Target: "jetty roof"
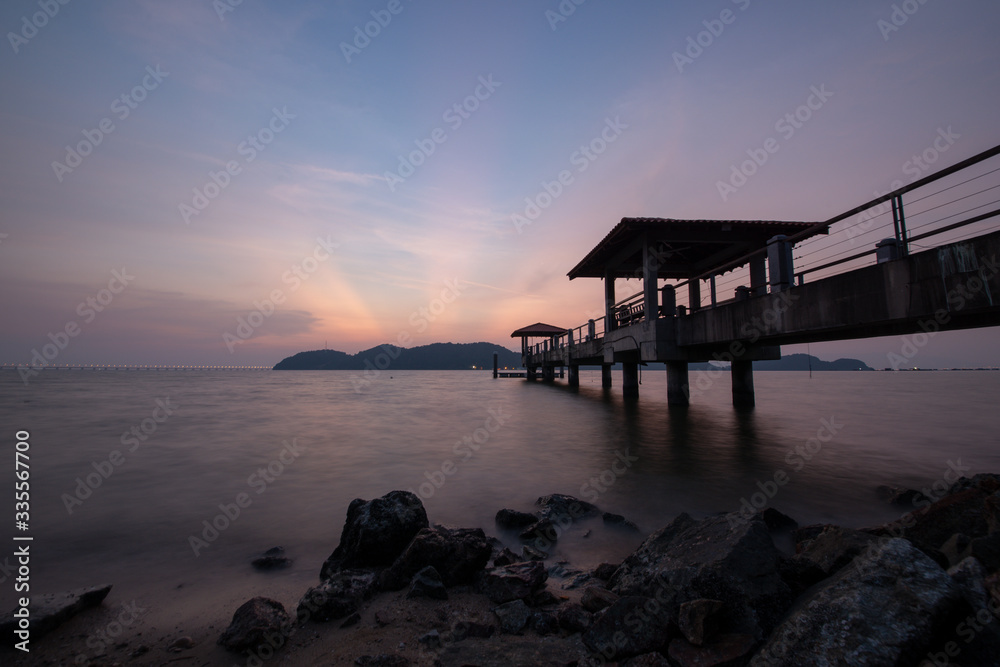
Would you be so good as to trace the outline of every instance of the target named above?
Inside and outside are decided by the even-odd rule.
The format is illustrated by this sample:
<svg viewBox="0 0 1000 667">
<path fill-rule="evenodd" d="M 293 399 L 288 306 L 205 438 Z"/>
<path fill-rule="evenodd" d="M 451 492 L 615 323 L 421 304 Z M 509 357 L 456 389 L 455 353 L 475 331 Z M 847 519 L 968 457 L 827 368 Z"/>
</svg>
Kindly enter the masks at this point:
<svg viewBox="0 0 1000 667">
<path fill-rule="evenodd" d="M 566 334 L 567 329 L 558 327 L 552 325 L 541 323 L 535 323 L 512 332 L 511 338 L 544 337 L 549 337 L 555 335 Z"/>
<path fill-rule="evenodd" d="M 727 272 L 747 262 L 738 262 L 726 267 L 728 262 L 735 262 L 748 253 L 766 247 L 767 240 L 778 234 L 790 235 L 800 233 L 818 224 L 810 222 L 741 220 L 684 220 L 661 218 L 623 218 L 568 274 L 569 278 L 614 276 L 618 278 L 643 276 L 643 244 L 647 242 L 657 260 L 658 279 L 687 279 L 720 267 Z M 823 227 L 816 227 L 815 235 L 828 233 Z"/>
</svg>

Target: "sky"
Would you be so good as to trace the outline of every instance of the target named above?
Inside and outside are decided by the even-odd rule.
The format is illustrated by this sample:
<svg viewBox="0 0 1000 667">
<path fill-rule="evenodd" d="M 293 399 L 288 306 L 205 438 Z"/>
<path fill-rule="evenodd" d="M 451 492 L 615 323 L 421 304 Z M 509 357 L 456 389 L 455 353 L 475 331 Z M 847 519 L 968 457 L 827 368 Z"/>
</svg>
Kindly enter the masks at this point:
<svg viewBox="0 0 1000 667">
<path fill-rule="evenodd" d="M 947 166 L 999 144 L 1000 5 L 992 0 L 802 1 L 720 0 L 697 2 L 566 0 L 321 2 L 308 0 L 11 0 L 1 7 L 0 124 L 0 363 L 25 364 L 48 344 L 53 363 L 270 365 L 295 352 L 326 347 L 351 353 L 378 345 L 489 341 L 515 348 L 509 332 L 537 321 L 575 328 L 603 307 L 600 280 L 568 280 L 566 274 L 623 217 L 824 220 L 885 192 L 944 131 L 952 138 L 932 168 Z M 939 334 L 921 348 L 914 366 L 1000 365 L 1000 337 L 996 328 Z M 811 345 L 821 358 L 857 357 L 879 368 L 902 345 L 899 337 Z M 735 192 L 722 193 L 718 184 L 771 136 L 780 146 Z M 780 129 L 781 118 L 811 103 L 808 121 Z"/>
</svg>

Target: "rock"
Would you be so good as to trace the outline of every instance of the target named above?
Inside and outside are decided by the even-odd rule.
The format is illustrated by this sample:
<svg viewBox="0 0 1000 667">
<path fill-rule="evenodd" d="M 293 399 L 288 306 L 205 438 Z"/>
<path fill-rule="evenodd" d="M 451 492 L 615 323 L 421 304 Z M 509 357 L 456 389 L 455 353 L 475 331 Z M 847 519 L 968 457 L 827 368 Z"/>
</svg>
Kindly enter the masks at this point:
<svg viewBox="0 0 1000 667">
<path fill-rule="evenodd" d="M 589 586 L 584 591 L 581 600 L 581 606 L 589 612 L 594 613 L 610 606 L 619 599 L 619 596 L 603 587 L 593 586 Z"/>
<path fill-rule="evenodd" d="M 964 599 L 972 610 L 976 610 L 987 607 L 989 596 L 985 586 L 986 572 L 981 563 L 975 557 L 968 557 L 948 570 L 948 574 L 958 587 Z"/>
<path fill-rule="evenodd" d="M 471 621 L 462 621 L 455 623 L 452 627 L 452 641 L 457 642 L 469 638 L 490 638 L 496 634 L 497 628 L 495 625 Z"/>
<path fill-rule="evenodd" d="M 714 639 L 718 632 L 719 622 L 719 613 L 725 605 L 721 600 L 701 599 L 682 603 L 679 608 L 678 621 L 678 627 L 689 643 L 697 646 L 701 646 Z"/>
<path fill-rule="evenodd" d="M 950 565 L 956 565 L 969 556 L 968 550 L 969 544 L 972 540 L 968 536 L 961 533 L 955 533 L 942 545 L 940 550 L 948 560 Z"/>
<path fill-rule="evenodd" d="M 419 498 L 413 493 L 402 491 L 393 491 L 381 497 L 370 501 L 356 499 L 350 503 L 339 545 L 322 566 L 321 579 L 329 579 L 337 570 L 348 569 L 386 567 L 392 565 L 420 530 L 428 527 L 426 512 Z"/>
<path fill-rule="evenodd" d="M 925 655 L 936 628 L 947 622 L 960 603 L 961 593 L 948 575 L 935 563 L 913 545 L 902 539 L 890 539 L 859 556 L 847 567 L 800 599 L 749 664 L 755 667 L 813 664 L 916 665 Z"/>
<path fill-rule="evenodd" d="M 638 526 L 634 523 L 628 520 L 622 515 L 607 512 L 603 512 L 602 518 L 604 523 L 609 525 L 618 526 L 632 530 L 637 531 L 639 530 Z"/>
<path fill-rule="evenodd" d="M 522 558 L 520 557 L 508 548 L 504 547 L 502 551 L 494 557 L 494 562 L 493 560 L 494 567 L 497 567 L 512 564 L 518 562 L 522 562 Z"/>
<path fill-rule="evenodd" d="M 355 665 L 362 667 L 408 667 L 411 663 L 409 659 L 402 655 L 386 654 L 380 654 L 373 656 L 364 656 L 358 657 L 355 661 Z"/>
<path fill-rule="evenodd" d="M 193 648 L 195 644 L 194 640 L 191 637 L 185 636 L 179 638 L 170 644 L 167 648 L 168 651 L 173 652 L 179 652 Z"/>
<path fill-rule="evenodd" d="M 992 572 L 1000 570 L 1000 533 L 994 533 L 983 537 L 972 539 L 969 544 L 968 553 L 980 561 L 988 572 Z"/>
<path fill-rule="evenodd" d="M 557 619 L 560 627 L 570 632 L 584 632 L 590 627 L 592 620 L 592 614 L 584 609 L 581 605 L 574 603 L 569 603 L 561 607 L 557 613 Z"/>
<path fill-rule="evenodd" d="M 648 595 L 653 591 L 658 600 L 667 606 L 671 615 L 676 617 L 680 603 L 702 598 L 722 600 L 727 609 L 723 629 L 727 632 L 752 634 L 760 640 L 773 628 L 791 603 L 791 591 L 781 576 L 779 569 L 781 557 L 760 514 L 745 517 L 736 513 L 711 516 L 698 521 L 683 513 L 670 524 L 647 538 L 639 548 L 624 561 L 610 581 L 609 588 L 620 596 Z"/>
<path fill-rule="evenodd" d="M 602 563 L 593 571 L 593 576 L 603 581 L 607 581 L 610 580 L 619 567 L 618 565 L 609 563 Z"/>
<path fill-rule="evenodd" d="M 806 561 L 815 565 L 823 574 L 823 578 L 830 576 L 849 563 L 856 557 L 870 549 L 877 539 L 868 533 L 838 526 L 828 526 L 825 530 L 805 545 L 794 559 Z"/>
<path fill-rule="evenodd" d="M 809 541 L 815 538 L 825 530 L 834 524 L 811 524 L 806 526 L 802 526 L 793 530 L 792 535 L 798 551 Z"/>
<path fill-rule="evenodd" d="M 359 623 L 361 619 L 360 613 L 356 612 L 350 615 L 341 623 L 339 627 L 343 629 L 351 627 Z"/>
<path fill-rule="evenodd" d="M 599 515 L 600 511 L 598 507 L 588 502 L 580 500 L 572 496 L 561 494 L 553 494 L 538 498 L 535 503 L 541 508 L 540 512 L 543 518 L 551 520 L 561 525 L 571 523 L 579 519 Z"/>
<path fill-rule="evenodd" d="M 626 660 L 620 663 L 622 667 L 672 667 L 671 663 L 659 653 L 647 653 Z"/>
<path fill-rule="evenodd" d="M 792 598 L 796 598 L 807 589 L 827 577 L 826 572 L 809 559 L 793 557 L 794 558 L 783 558 L 779 563 L 779 573 L 791 590 Z"/>
<path fill-rule="evenodd" d="M 235 652 L 253 651 L 262 644 L 267 644 L 273 648 L 273 641 L 269 644 L 268 639 L 276 635 L 282 638 L 282 645 L 292 626 L 292 620 L 281 603 L 265 597 L 256 597 L 241 605 L 235 612 L 231 623 L 218 639 L 218 643 L 230 651 Z"/>
<path fill-rule="evenodd" d="M 538 635 L 545 636 L 557 633 L 559 629 L 559 624 L 556 616 L 548 612 L 541 611 L 532 613 L 529 619 L 529 625 Z"/>
<path fill-rule="evenodd" d="M 409 598 L 426 597 L 441 600 L 448 600 L 448 594 L 440 575 L 433 566 L 427 566 L 414 575 L 410 588 L 405 597 Z"/>
<path fill-rule="evenodd" d="M 925 505 L 893 522 L 865 531 L 880 536 L 905 538 L 929 555 L 931 551 L 939 550 L 946 541 L 956 532 L 963 533 L 973 539 L 986 536 L 989 532 L 987 499 L 1000 489 L 1000 475 L 977 475 L 972 478 L 961 478 L 952 485 L 943 496 L 931 505 Z"/>
<path fill-rule="evenodd" d="M 112 585 L 77 589 L 59 594 L 32 595 L 28 607 L 30 618 L 30 639 L 36 640 L 48 633 L 83 610 L 100 605 L 110 592 Z M 12 646 L 21 639 L 14 634 L 18 626 L 18 619 L 14 615 L 19 609 L 14 609 L 0 620 L 0 630 L 3 634 L 4 640 Z"/>
<path fill-rule="evenodd" d="M 444 585 L 448 587 L 473 583 L 477 574 L 485 568 L 492 554 L 492 546 L 482 529 L 451 529 L 437 525 L 420 530 L 401 554 L 380 577 L 380 586 L 386 590 L 399 590 L 406 586 L 418 571 L 432 565 L 438 572 Z"/>
<path fill-rule="evenodd" d="M 496 525 L 504 529 L 517 529 L 526 527 L 538 522 L 538 517 L 533 514 L 509 509 L 502 509 L 496 514 L 495 521 Z"/>
<path fill-rule="evenodd" d="M 494 611 L 499 620 L 499 625 L 501 633 L 508 634 L 518 634 L 523 631 L 527 624 L 531 612 L 528 606 L 521 600 L 516 600 L 499 605 Z"/>
<path fill-rule="evenodd" d="M 919 491 L 905 488 L 885 485 L 881 485 L 876 488 L 876 492 L 880 499 L 895 506 L 912 508 L 917 507 L 919 503 L 929 504 L 930 500 L 923 494 Z"/>
<path fill-rule="evenodd" d="M 548 554 L 540 551 L 528 545 L 524 545 L 522 548 L 522 556 L 521 561 L 541 561 L 548 558 Z"/>
<path fill-rule="evenodd" d="M 539 562 L 523 562 L 491 569 L 485 572 L 480 584 L 481 590 L 495 603 L 499 604 L 525 598 L 544 587 L 548 576 L 545 567 Z"/>
<path fill-rule="evenodd" d="M 251 561 L 251 565 L 256 569 L 263 570 L 281 569 L 290 566 L 294 561 L 284 556 L 285 549 L 280 546 L 276 546 L 269 549 L 260 556 Z"/>
<path fill-rule="evenodd" d="M 429 649 L 436 649 L 441 647 L 441 637 L 439 631 L 434 629 L 421 636 L 417 642 Z"/>
<path fill-rule="evenodd" d="M 307 619 L 318 622 L 325 622 L 347 617 L 359 610 L 361 603 L 369 598 L 374 591 L 375 585 L 375 573 L 365 570 L 343 570 L 335 573 L 327 580 L 308 590 L 299 603 L 297 612 L 299 619 Z"/>
<path fill-rule="evenodd" d="M 794 519 L 771 507 L 768 507 L 761 511 L 761 516 L 770 531 L 781 531 L 786 530 L 793 531 L 798 528 L 798 524 Z"/>
<path fill-rule="evenodd" d="M 560 531 L 550 519 L 542 519 L 533 524 L 518 535 L 521 540 L 532 542 L 536 548 L 542 551 L 548 551 L 557 542 Z"/>
<path fill-rule="evenodd" d="M 744 658 L 751 650 L 755 643 L 754 639 L 751 635 L 741 634 L 729 634 L 721 636 L 713 642 L 704 646 L 695 646 L 682 638 L 673 640 L 670 644 L 668 654 L 681 667 L 711 667 L 727 665 L 740 665 L 745 664 Z M 815 664 L 833 664 L 816 662 Z"/>
<path fill-rule="evenodd" d="M 536 591 L 524 599 L 527 605 L 534 608 L 541 607 L 552 606 L 560 604 L 561 600 L 545 588 L 540 590 Z"/>
<path fill-rule="evenodd" d="M 672 619 L 664 606 L 655 599 L 642 596 L 627 596 L 620 599 L 612 605 L 593 617 L 591 625 L 582 635 L 583 642 L 593 652 L 599 654 L 606 660 L 618 660 L 664 649 L 669 639 L 669 629 Z"/>
<path fill-rule="evenodd" d="M 997 491 L 986 498 L 984 502 L 985 518 L 987 525 L 988 532 L 991 534 L 996 532 L 1000 532 L 1000 491 Z"/>
</svg>

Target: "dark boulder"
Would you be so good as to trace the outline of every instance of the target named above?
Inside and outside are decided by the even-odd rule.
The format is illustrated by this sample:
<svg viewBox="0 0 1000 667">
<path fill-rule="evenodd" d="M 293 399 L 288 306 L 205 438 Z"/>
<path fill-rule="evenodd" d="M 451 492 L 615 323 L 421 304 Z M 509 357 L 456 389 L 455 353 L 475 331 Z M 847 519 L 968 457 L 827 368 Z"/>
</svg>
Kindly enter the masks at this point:
<svg viewBox="0 0 1000 667">
<path fill-rule="evenodd" d="M 593 572 L 593 576 L 603 581 L 607 581 L 611 579 L 620 565 L 608 563 L 601 563 Z"/>
<path fill-rule="evenodd" d="M 660 653 L 646 653 L 626 660 L 620 663 L 621 667 L 673 667 L 671 663 Z"/>
<path fill-rule="evenodd" d="M 746 664 L 746 657 L 756 642 L 751 635 L 741 634 L 729 634 L 720 636 L 714 641 L 703 646 L 696 646 L 682 638 L 673 640 L 670 644 L 668 654 L 680 667 L 733 667 Z"/>
<path fill-rule="evenodd" d="M 596 516 L 601 513 L 598 507 L 588 502 L 580 500 L 572 496 L 561 494 L 553 494 L 540 497 L 535 502 L 540 508 L 540 513 L 542 517 L 562 525 L 567 524 L 582 518 Z"/>
<path fill-rule="evenodd" d="M 502 604 L 495 608 L 494 611 L 499 620 L 500 631 L 505 634 L 518 634 L 522 632 L 527 625 L 531 613 L 530 609 L 523 600 L 514 600 L 509 602 Z"/>
<path fill-rule="evenodd" d="M 476 638 L 487 639 L 495 635 L 497 631 L 497 626 L 491 623 L 484 623 L 476 621 L 460 621 L 453 624 L 451 631 L 451 641 L 456 642 L 471 638 Z"/>
<path fill-rule="evenodd" d="M 358 657 L 355 661 L 355 665 L 362 667 L 409 667 L 411 661 L 404 656 L 395 654 L 379 654 L 373 656 L 369 655 Z"/>
<path fill-rule="evenodd" d="M 493 557 L 493 563 L 494 567 L 509 565 L 518 562 L 522 562 L 523 559 L 507 547 L 505 547 Z"/>
<path fill-rule="evenodd" d="M 348 569 L 388 567 L 395 561 L 420 530 L 429 526 L 425 510 L 419 498 L 413 493 L 402 491 L 392 491 L 384 496 L 370 501 L 356 499 L 350 503 L 339 545 L 323 565 L 320 579 L 329 579 L 337 570 Z"/>
<path fill-rule="evenodd" d="M 424 597 L 441 600 L 448 600 L 448 593 L 437 570 L 432 566 L 427 566 L 419 571 L 413 576 L 409 590 L 406 596 L 408 598 Z"/>
<path fill-rule="evenodd" d="M 828 526 L 824 531 L 804 545 L 800 551 L 793 560 L 805 561 L 815 566 L 822 572 L 823 578 L 830 576 L 849 563 L 855 558 L 870 549 L 879 539 L 868 533 L 838 526 Z"/>
<path fill-rule="evenodd" d="M 417 572 L 432 565 L 438 572 L 445 587 L 472 584 L 477 574 L 485 568 L 492 554 L 492 546 L 482 529 L 450 529 L 437 524 L 420 530 L 387 570 L 380 575 L 380 586 L 386 590 L 399 590 L 406 586 Z"/>
<path fill-rule="evenodd" d="M 797 522 L 792 518 L 773 508 L 768 507 L 760 512 L 762 518 L 769 529 L 773 531 L 794 531 L 799 527 Z"/>
<path fill-rule="evenodd" d="M 241 605 L 234 614 L 231 624 L 218 639 L 218 643 L 230 651 L 235 652 L 251 651 L 262 645 L 267 645 L 275 648 L 275 636 L 279 639 L 278 646 L 284 644 L 292 625 L 292 620 L 280 602 L 262 597 L 256 597 Z"/>
<path fill-rule="evenodd" d="M 538 521 L 538 517 L 534 514 L 508 509 L 502 509 L 495 515 L 495 521 L 496 525 L 503 529 L 520 529 L 532 525 Z"/>
<path fill-rule="evenodd" d="M 909 542 L 898 539 L 888 539 L 860 555 L 847 567 L 800 599 L 750 663 L 754 667 L 789 667 L 810 664 L 893 665 L 918 664 L 925 656 L 936 628 L 949 625 L 962 600 L 959 588 L 939 566 Z"/>
<path fill-rule="evenodd" d="M 647 538 L 639 548 L 624 561 L 610 581 L 609 589 L 622 596 L 655 594 L 658 600 L 666 605 L 675 618 L 681 603 L 703 598 L 721 600 L 725 605 L 726 613 L 722 623 L 725 632 L 752 634 L 760 640 L 774 627 L 791 602 L 791 591 L 779 572 L 781 556 L 775 547 L 766 524 L 758 514 L 748 517 L 734 514 L 712 516 L 698 521 L 683 513 L 670 524 Z"/>
<path fill-rule="evenodd" d="M 30 616 L 30 639 L 38 639 L 82 611 L 89 608 L 99 606 L 110 592 L 112 585 L 105 585 L 96 587 L 78 589 L 63 593 L 31 596 L 28 608 Z M 5 636 L 3 641 L 12 646 L 21 639 L 14 634 L 19 625 L 19 619 L 14 616 L 17 609 L 4 615 L 0 621 L 0 631 Z"/>
<path fill-rule="evenodd" d="M 558 633 L 559 629 L 559 624 L 556 615 L 549 612 L 541 611 L 537 611 L 531 614 L 527 625 L 538 634 L 542 636 L 546 636 Z"/>
<path fill-rule="evenodd" d="M 297 613 L 299 619 L 307 619 L 319 622 L 326 622 L 347 617 L 358 610 L 363 602 L 371 596 L 376 587 L 376 576 L 374 572 L 366 570 L 340 570 L 320 584 L 310 589 L 299 602 Z"/>
<path fill-rule="evenodd" d="M 669 641 L 673 619 L 666 608 L 655 599 L 643 596 L 628 596 L 618 600 L 612 605 L 594 616 L 591 625 L 582 635 L 583 642 L 593 653 L 598 654 L 606 660 L 617 660 L 665 649 Z"/>
<path fill-rule="evenodd" d="M 533 543 L 536 548 L 543 551 L 548 551 L 558 540 L 561 531 L 550 519 L 543 519 L 534 523 L 519 534 L 519 539 Z"/>
<path fill-rule="evenodd" d="M 634 531 L 638 531 L 639 529 L 637 525 L 622 515 L 608 512 L 604 512 L 602 515 L 602 519 L 605 524 L 625 528 Z"/>
<path fill-rule="evenodd" d="M 700 599 L 682 603 L 679 608 L 678 619 L 678 627 L 689 643 L 697 646 L 701 646 L 711 641 L 717 635 L 719 627 L 719 612 L 724 608 L 724 604 L 721 600 Z"/>
<path fill-rule="evenodd" d="M 619 596 L 603 587 L 595 586 L 588 586 L 584 591 L 580 603 L 583 608 L 589 612 L 595 613 L 610 606 L 619 599 Z"/>
<path fill-rule="evenodd" d="M 533 593 L 542 589 L 545 585 L 548 575 L 544 565 L 540 562 L 523 562 L 486 570 L 480 582 L 480 590 L 495 603 L 501 604 L 515 600 L 527 598 Z"/>
<path fill-rule="evenodd" d="M 255 568 L 261 570 L 271 570 L 289 567 L 294 562 L 284 555 L 285 549 L 279 545 L 266 551 L 260 556 L 251 561 L 251 565 Z"/>
<path fill-rule="evenodd" d="M 559 608 L 557 613 L 557 617 L 560 627 L 570 632 L 584 632 L 590 627 L 592 620 L 592 614 L 584 609 L 580 604 L 574 603 L 568 603 Z"/>
</svg>

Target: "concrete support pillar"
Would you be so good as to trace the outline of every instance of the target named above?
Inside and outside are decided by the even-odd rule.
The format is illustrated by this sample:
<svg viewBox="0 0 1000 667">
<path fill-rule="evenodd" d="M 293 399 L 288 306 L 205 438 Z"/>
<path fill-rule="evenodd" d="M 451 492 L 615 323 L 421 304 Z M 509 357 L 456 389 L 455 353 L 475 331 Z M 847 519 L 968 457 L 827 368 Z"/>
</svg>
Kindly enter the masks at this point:
<svg viewBox="0 0 1000 667">
<path fill-rule="evenodd" d="M 658 302 L 658 263 L 656 257 L 651 253 L 647 243 L 644 242 L 643 253 L 644 260 L 643 269 L 644 313 L 647 322 L 657 319 L 659 313 Z"/>
<path fill-rule="evenodd" d="M 612 368 L 612 364 L 602 364 L 602 388 L 608 388 L 612 387 L 612 373 L 611 375 Z"/>
<path fill-rule="evenodd" d="M 617 328 L 616 324 L 614 308 L 616 302 L 615 295 L 615 278 L 609 271 L 605 276 L 604 280 L 606 309 L 605 310 L 605 331 L 611 331 Z"/>
<path fill-rule="evenodd" d="M 767 277 L 765 257 L 763 253 L 759 253 L 751 258 L 749 264 L 750 271 L 751 293 L 752 296 L 760 296 L 767 293 Z"/>
<path fill-rule="evenodd" d="M 594 319 L 588 319 L 588 331 L 586 340 L 589 341 L 596 339 L 596 323 Z"/>
<path fill-rule="evenodd" d="M 733 403 L 734 407 L 753 407 L 755 403 L 753 376 L 753 361 L 733 360 L 731 365 Z"/>
<path fill-rule="evenodd" d="M 794 277 L 792 244 L 788 242 L 786 235 L 777 235 L 768 240 L 767 257 L 769 280 L 771 292 L 779 292 L 790 288 L 794 283 Z"/>
<path fill-rule="evenodd" d="M 691 279 L 688 284 L 689 292 L 689 309 L 693 312 L 699 309 L 701 304 L 700 285 L 700 280 L 696 279 Z"/>
<path fill-rule="evenodd" d="M 530 381 L 535 381 L 537 378 L 537 367 L 531 366 L 527 366 L 526 379 Z"/>
<path fill-rule="evenodd" d="M 578 387 L 580 383 L 579 374 L 579 366 L 570 364 L 568 368 L 568 385 L 572 387 Z"/>
<path fill-rule="evenodd" d="M 638 362 L 623 362 L 623 396 L 627 398 L 637 398 L 639 395 L 639 387 Z"/>
<path fill-rule="evenodd" d="M 672 317 L 676 315 L 676 288 L 672 285 L 665 285 L 661 290 L 661 312 L 664 317 Z"/>
<path fill-rule="evenodd" d="M 555 378 L 555 366 L 547 365 L 542 367 L 542 377 L 543 381 L 548 382 L 553 382 Z"/>
<path fill-rule="evenodd" d="M 689 406 L 690 392 L 688 374 L 688 363 L 685 361 L 672 361 L 666 363 L 668 396 L 668 405 L 681 406 Z"/>
<path fill-rule="evenodd" d="M 493 378 L 496 379 L 498 378 L 498 352 L 493 352 Z"/>
</svg>

